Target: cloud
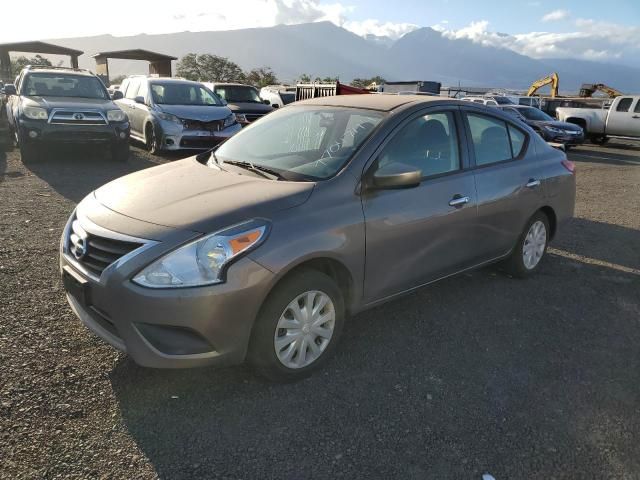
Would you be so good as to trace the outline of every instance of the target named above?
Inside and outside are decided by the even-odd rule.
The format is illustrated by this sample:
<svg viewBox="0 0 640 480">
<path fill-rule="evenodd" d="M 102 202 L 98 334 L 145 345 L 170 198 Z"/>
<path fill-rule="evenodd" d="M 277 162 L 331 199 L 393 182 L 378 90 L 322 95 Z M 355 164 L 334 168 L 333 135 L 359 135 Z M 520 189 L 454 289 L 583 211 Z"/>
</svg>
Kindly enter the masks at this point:
<svg viewBox="0 0 640 480">
<path fill-rule="evenodd" d="M 558 21 L 566 19 L 570 16 L 570 12 L 566 10 L 561 9 L 557 9 L 546 14 L 542 17 L 542 22 L 549 22 Z"/>
<path fill-rule="evenodd" d="M 378 20 L 368 19 L 370 20 L 358 21 L 346 21 L 341 25 L 346 29 L 351 31 L 356 34 L 361 36 L 372 35 L 388 37 L 394 39 L 398 38 L 409 32 L 419 28 L 417 25 L 409 23 L 402 23 L 382 22 Z"/>
<path fill-rule="evenodd" d="M 488 20 L 480 20 L 472 22 L 467 26 L 457 30 L 448 30 L 439 26 L 438 30 L 447 38 L 458 39 L 468 39 L 474 42 L 487 46 L 510 49 L 518 53 L 536 58 L 578 58 L 604 61 L 627 57 L 637 63 L 636 59 L 640 53 L 640 27 L 632 27 L 586 19 L 579 19 L 574 22 L 575 30 L 567 32 L 531 32 L 508 35 L 490 31 Z"/>
</svg>

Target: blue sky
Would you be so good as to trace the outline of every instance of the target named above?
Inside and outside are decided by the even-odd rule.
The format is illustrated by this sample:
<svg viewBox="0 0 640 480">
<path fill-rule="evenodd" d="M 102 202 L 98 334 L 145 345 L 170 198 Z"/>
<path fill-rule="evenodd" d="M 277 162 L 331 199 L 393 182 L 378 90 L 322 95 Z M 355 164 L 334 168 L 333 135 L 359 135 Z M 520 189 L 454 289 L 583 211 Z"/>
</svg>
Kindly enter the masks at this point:
<svg viewBox="0 0 640 480">
<path fill-rule="evenodd" d="M 525 0 L 517 2 L 505 0 L 474 1 L 464 0 L 348 0 L 344 3 L 355 7 L 350 16 L 353 20 L 364 20 L 368 18 L 375 18 L 387 21 L 415 23 L 421 26 L 429 26 L 447 20 L 451 28 L 459 29 L 475 21 L 488 20 L 493 30 L 511 34 L 535 31 L 563 32 L 570 31 L 573 26 L 571 21 L 579 18 L 592 19 L 630 26 L 640 26 L 640 0 L 632 0 L 612 1 L 578 0 L 557 2 L 553 1 L 529 1 Z M 541 20 L 544 15 L 555 10 L 567 10 L 571 16 L 566 19 L 555 22 L 545 22 Z M 326 4 L 335 3 L 322 1 Z"/>
<path fill-rule="evenodd" d="M 384 35 L 395 39 L 418 27 L 434 27 L 450 38 L 465 38 L 481 44 L 510 49 L 535 58 L 574 58 L 640 65 L 640 0 L 603 1 L 587 0 L 552 1 L 548 0 L 489 0 L 481 1 L 459 0 L 207 0 L 199 2 L 178 2 L 174 0 L 154 0 L 152 9 L 148 0 L 129 0 L 124 8 L 106 8 L 104 0 L 65 0 L 63 8 L 59 2 L 48 0 L 31 0 L 29 10 L 37 13 L 29 17 L 28 29 L 20 22 L 4 22 L 0 31 L 0 42 L 7 42 L 107 34 L 118 36 L 194 31 L 226 30 L 323 21 L 330 21 L 359 35 Z"/>
</svg>

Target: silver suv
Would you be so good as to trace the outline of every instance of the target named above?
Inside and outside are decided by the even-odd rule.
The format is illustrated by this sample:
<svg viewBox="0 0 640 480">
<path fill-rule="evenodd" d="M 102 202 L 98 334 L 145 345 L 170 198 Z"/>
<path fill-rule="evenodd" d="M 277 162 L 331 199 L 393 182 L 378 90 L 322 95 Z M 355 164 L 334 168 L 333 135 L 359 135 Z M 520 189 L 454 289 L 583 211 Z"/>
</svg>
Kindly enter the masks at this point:
<svg viewBox="0 0 640 480">
<path fill-rule="evenodd" d="M 129 116 L 131 127 L 131 137 L 145 144 L 150 153 L 156 153 L 163 150 L 198 149 L 209 149 L 242 129 L 235 116 L 219 97 L 200 83 L 181 79 L 162 78 L 139 76 L 133 76 L 125 79 L 119 89 L 124 96 L 115 103 Z"/>
</svg>

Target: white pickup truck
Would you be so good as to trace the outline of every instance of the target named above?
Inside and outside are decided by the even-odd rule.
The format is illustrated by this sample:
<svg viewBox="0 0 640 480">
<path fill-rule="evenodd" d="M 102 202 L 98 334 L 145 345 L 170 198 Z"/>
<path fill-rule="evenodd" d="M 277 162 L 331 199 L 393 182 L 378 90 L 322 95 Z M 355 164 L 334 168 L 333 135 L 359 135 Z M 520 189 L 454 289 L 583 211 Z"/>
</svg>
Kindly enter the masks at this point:
<svg viewBox="0 0 640 480">
<path fill-rule="evenodd" d="M 587 137 L 594 143 L 602 145 L 611 137 L 640 140 L 640 96 L 620 96 L 615 98 L 609 107 L 595 108 L 581 108 L 557 107 L 556 113 L 558 120 L 578 125 L 582 127 Z"/>
</svg>

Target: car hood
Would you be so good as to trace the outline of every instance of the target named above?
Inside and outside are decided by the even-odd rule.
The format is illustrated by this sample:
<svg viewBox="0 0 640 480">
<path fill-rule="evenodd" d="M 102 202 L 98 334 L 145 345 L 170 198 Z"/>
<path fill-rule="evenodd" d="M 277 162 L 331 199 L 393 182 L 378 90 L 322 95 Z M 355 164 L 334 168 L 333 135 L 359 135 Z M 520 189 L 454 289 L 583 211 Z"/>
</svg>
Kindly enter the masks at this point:
<svg viewBox="0 0 640 480">
<path fill-rule="evenodd" d="M 139 171 L 112 181 L 95 191 L 94 195 L 100 203 L 111 210 L 134 219 L 159 225 L 207 233 L 253 218 L 271 218 L 274 213 L 300 205 L 308 199 L 314 187 L 314 183 L 277 181 L 225 171 L 203 165 L 194 156 L 187 159 Z"/>
<path fill-rule="evenodd" d="M 109 99 L 78 98 L 76 97 L 55 97 L 29 96 L 25 96 L 25 105 L 27 104 L 42 107 L 49 109 L 59 108 L 70 109 L 94 109 L 105 110 L 119 108 Z"/>
<path fill-rule="evenodd" d="M 174 115 L 181 119 L 196 120 L 206 122 L 218 120 L 221 120 L 229 116 L 231 113 L 230 109 L 224 106 L 208 106 L 186 105 L 157 105 L 157 107 L 160 111 Z"/>
<path fill-rule="evenodd" d="M 572 131 L 581 131 L 582 129 L 580 126 L 570 123 L 558 121 L 530 121 L 529 124 L 538 126 L 542 127 L 543 126 L 548 126 L 565 130 Z"/>
<path fill-rule="evenodd" d="M 262 103 L 244 102 L 232 102 L 227 105 L 234 113 L 268 113 L 272 111 L 273 107 Z"/>
</svg>

